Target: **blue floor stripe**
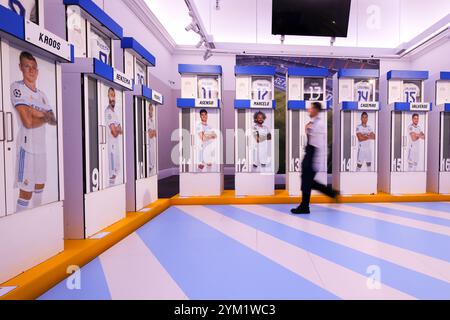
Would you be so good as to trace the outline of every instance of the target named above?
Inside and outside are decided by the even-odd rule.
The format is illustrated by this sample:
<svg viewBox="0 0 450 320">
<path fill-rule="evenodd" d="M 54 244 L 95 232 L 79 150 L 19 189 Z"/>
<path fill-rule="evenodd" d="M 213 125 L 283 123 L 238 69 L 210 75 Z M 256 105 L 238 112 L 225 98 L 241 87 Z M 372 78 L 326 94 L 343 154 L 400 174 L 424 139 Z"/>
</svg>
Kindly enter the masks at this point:
<svg viewBox="0 0 450 320">
<path fill-rule="evenodd" d="M 249 213 L 245 210 L 228 206 L 209 206 L 209 208 L 228 217 L 246 224 L 296 246 L 313 253 L 354 271 L 364 276 L 369 276 L 366 272 L 368 267 L 374 265 L 379 267 L 381 271 L 381 281 L 387 285 L 421 299 L 450 299 L 450 284 L 376 257 L 371 256 L 350 248 L 337 244 L 333 242 L 298 230 L 262 217 Z"/>
<path fill-rule="evenodd" d="M 445 260 L 450 262 L 450 237 L 443 235 L 384 221 L 361 216 L 336 210 L 330 207 L 325 207 L 314 205 L 311 207 L 312 215 L 306 215 L 295 216 L 301 219 L 310 220 L 319 223 L 343 230 L 390 244 L 413 251 L 437 258 Z M 288 215 L 292 205 L 267 205 L 267 206 Z"/>
<path fill-rule="evenodd" d="M 450 215 L 450 203 L 442 202 L 429 202 L 425 203 L 402 203 L 402 204 L 415 207 L 422 208 L 426 209 L 437 210 L 441 211 L 446 212 Z"/>
<path fill-rule="evenodd" d="M 348 204 L 354 207 L 375 211 L 390 215 L 407 218 L 426 222 L 431 223 L 438 225 L 446 226 L 450 227 L 450 220 L 431 216 L 427 216 L 410 212 L 405 210 L 399 210 L 373 204 L 365 204 L 359 203 L 357 204 Z M 449 217 L 450 219 L 450 214 Z"/>
<path fill-rule="evenodd" d="M 66 280 L 61 282 L 39 298 L 37 300 L 111 300 L 111 297 L 107 283 L 100 260 L 98 257 L 86 265 L 81 270 L 81 286 L 80 290 L 68 290 Z"/>
<path fill-rule="evenodd" d="M 187 215 L 177 208 L 172 207 L 137 231 L 138 234 L 164 267 L 190 299 L 315 299 L 336 299 L 337 297 L 288 270 L 201 222 Z"/>
</svg>

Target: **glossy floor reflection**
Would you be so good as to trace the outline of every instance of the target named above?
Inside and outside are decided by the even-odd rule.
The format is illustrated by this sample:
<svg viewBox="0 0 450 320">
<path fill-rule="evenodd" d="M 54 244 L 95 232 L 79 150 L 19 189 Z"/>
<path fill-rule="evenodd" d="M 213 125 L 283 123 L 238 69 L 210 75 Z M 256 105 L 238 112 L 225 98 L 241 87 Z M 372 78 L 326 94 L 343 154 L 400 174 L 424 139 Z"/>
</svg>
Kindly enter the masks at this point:
<svg viewBox="0 0 450 320">
<path fill-rule="evenodd" d="M 80 273 L 62 282 L 46 293 L 39 299 L 450 299 L 450 203 L 397 203 L 393 204 L 342 204 L 314 205 L 310 216 L 293 216 L 288 213 L 292 205 L 181 206 L 172 207 L 81 269 Z"/>
</svg>

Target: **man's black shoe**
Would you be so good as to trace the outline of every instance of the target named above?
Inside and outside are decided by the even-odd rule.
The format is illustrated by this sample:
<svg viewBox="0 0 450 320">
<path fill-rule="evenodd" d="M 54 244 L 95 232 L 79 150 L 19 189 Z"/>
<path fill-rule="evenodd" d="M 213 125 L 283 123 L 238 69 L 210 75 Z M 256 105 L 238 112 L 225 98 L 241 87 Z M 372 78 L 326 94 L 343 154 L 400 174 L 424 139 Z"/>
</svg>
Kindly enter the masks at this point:
<svg viewBox="0 0 450 320">
<path fill-rule="evenodd" d="M 291 209 L 291 213 L 294 214 L 310 214 L 310 210 L 309 208 L 305 208 L 297 207 L 298 208 Z"/>
</svg>

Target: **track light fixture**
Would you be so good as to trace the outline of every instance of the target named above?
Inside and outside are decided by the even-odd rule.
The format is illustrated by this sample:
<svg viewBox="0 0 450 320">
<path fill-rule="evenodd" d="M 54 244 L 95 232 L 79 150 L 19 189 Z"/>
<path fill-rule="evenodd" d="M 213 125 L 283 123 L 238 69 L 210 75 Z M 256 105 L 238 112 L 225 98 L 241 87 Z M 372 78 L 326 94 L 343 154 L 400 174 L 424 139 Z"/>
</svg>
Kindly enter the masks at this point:
<svg viewBox="0 0 450 320">
<path fill-rule="evenodd" d="M 199 48 L 206 43 L 205 39 L 201 38 L 197 45 L 196 44 L 196 48 Z"/>
<path fill-rule="evenodd" d="M 207 49 L 203 57 L 204 58 L 204 62 L 205 61 L 212 57 L 213 55 L 212 51 L 209 49 Z"/>
</svg>

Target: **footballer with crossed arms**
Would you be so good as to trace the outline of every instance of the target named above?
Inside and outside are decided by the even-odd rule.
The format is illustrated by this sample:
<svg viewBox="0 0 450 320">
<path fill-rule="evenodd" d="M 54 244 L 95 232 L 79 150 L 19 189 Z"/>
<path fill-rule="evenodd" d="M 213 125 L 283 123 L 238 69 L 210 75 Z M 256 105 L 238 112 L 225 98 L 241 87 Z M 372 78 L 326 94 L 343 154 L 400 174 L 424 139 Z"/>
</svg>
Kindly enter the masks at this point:
<svg viewBox="0 0 450 320">
<path fill-rule="evenodd" d="M 29 208 L 31 200 L 33 200 L 33 207 L 39 207 L 42 203 L 42 197 L 45 187 L 47 176 L 47 151 L 46 130 L 48 126 L 57 126 L 57 121 L 46 94 L 37 88 L 37 80 L 39 75 L 39 71 L 37 61 L 34 56 L 27 52 L 20 53 L 20 61 L 19 68 L 23 76 L 23 80 L 12 83 L 10 89 L 11 101 L 18 114 L 20 121 L 18 147 L 17 186 L 20 190 L 17 205 L 16 212 L 20 212 Z"/>
</svg>

